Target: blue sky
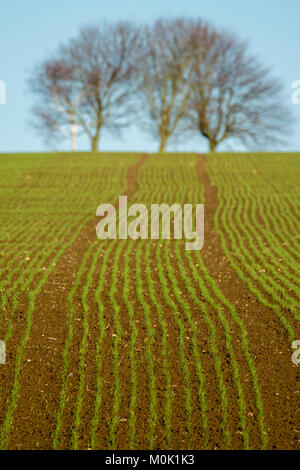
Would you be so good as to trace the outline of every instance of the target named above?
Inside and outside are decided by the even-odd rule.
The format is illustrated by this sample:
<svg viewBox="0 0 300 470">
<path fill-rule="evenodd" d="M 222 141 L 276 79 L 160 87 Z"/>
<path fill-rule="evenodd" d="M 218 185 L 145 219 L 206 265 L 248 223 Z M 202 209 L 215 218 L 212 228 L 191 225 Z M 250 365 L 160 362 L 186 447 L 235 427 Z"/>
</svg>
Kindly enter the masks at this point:
<svg viewBox="0 0 300 470">
<path fill-rule="evenodd" d="M 299 120 L 296 124 L 294 133 L 286 150 L 300 150 L 300 105 L 291 105 L 292 82 L 300 79 L 299 28 L 300 16 L 300 0 L 186 0 L 178 2 L 171 0 L 112 0 L 108 1 L 94 0 L 0 0 L 0 38 L 1 50 L 0 79 L 6 83 L 6 105 L 0 105 L 0 152 L 27 152 L 51 150 L 45 147 L 42 139 L 29 126 L 32 97 L 26 89 L 26 81 L 33 66 L 54 50 L 59 43 L 77 34 L 79 27 L 87 23 L 108 20 L 130 19 L 149 22 L 161 16 L 170 17 L 180 16 L 201 17 L 238 34 L 240 38 L 248 39 L 251 52 L 256 54 L 265 64 L 273 67 L 274 74 L 282 79 L 287 102 Z M 141 134 L 135 126 L 125 131 L 121 141 L 114 136 L 104 135 L 100 145 L 102 150 L 147 151 L 151 152 L 157 150 L 157 142 Z M 197 151 L 206 151 L 206 143 L 199 139 L 195 139 L 171 146 L 168 150 Z M 79 149 L 88 149 L 88 141 L 82 137 L 79 142 Z M 69 150 L 69 141 L 59 149 Z M 225 144 L 220 150 L 231 149 Z"/>
</svg>

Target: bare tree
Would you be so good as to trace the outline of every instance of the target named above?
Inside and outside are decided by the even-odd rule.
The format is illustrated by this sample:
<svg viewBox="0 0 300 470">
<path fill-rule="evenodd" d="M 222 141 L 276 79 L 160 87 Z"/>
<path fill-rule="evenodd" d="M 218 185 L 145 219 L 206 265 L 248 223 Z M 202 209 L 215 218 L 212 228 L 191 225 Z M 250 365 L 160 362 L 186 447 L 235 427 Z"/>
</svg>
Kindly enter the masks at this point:
<svg viewBox="0 0 300 470">
<path fill-rule="evenodd" d="M 261 63 L 248 53 L 247 45 L 228 33 L 217 31 L 211 26 L 199 20 L 181 18 L 172 20 L 160 19 L 151 26 L 137 27 L 129 22 L 107 23 L 83 28 L 77 36 L 59 48 L 52 58 L 42 63 L 34 72 L 30 84 L 32 91 L 38 95 L 39 102 L 34 108 L 35 126 L 47 136 L 54 138 L 71 136 L 72 150 L 76 148 L 77 133 L 85 133 L 90 140 L 92 151 L 97 151 L 99 139 L 103 129 L 118 132 L 131 123 L 129 119 L 134 113 L 140 126 L 159 140 L 159 150 L 164 151 L 170 138 L 187 137 L 184 131 L 197 132 L 208 140 L 210 150 L 214 152 L 219 144 L 228 139 L 234 139 L 246 145 L 254 144 L 261 145 L 277 142 L 286 134 L 291 122 L 290 115 L 283 103 L 280 84 Z"/>
<path fill-rule="evenodd" d="M 42 63 L 39 67 L 34 70 L 33 78 L 30 81 L 31 90 L 39 96 L 39 104 L 33 108 L 35 119 L 33 123 L 36 128 L 45 135 L 46 139 L 50 141 L 60 139 L 67 136 L 71 136 L 72 150 L 76 151 L 76 140 L 79 123 L 78 120 L 78 109 L 84 96 L 85 90 L 78 85 L 75 80 L 75 73 L 74 68 L 62 59 L 53 58 Z"/>
<path fill-rule="evenodd" d="M 159 151 L 165 151 L 168 140 L 172 136 L 177 136 L 181 134 L 181 123 L 191 91 L 190 82 L 193 69 L 193 51 L 191 33 L 195 25 L 194 21 L 189 19 L 179 19 L 171 20 L 159 19 L 150 27 L 145 27 L 143 37 L 144 41 L 141 53 L 138 57 L 137 72 L 138 94 L 142 115 L 139 121 L 142 128 L 159 140 Z M 199 29 L 202 24 L 197 21 Z"/>
<path fill-rule="evenodd" d="M 291 117 L 281 98 L 281 87 L 278 81 L 271 76 L 269 69 L 265 68 L 258 60 L 248 54 L 246 43 L 237 40 L 234 36 L 222 32 L 217 34 L 213 33 L 207 40 L 206 54 L 196 61 L 191 82 L 192 91 L 185 115 L 186 129 L 197 131 L 208 140 L 210 151 L 214 152 L 219 144 L 229 138 L 234 139 L 245 145 L 264 145 L 281 141 L 281 137 L 285 135 L 291 123 Z"/>
<path fill-rule="evenodd" d="M 129 123 L 128 119 L 131 109 L 130 105 L 133 89 L 131 82 L 134 69 L 134 63 L 133 59 L 139 40 L 139 29 L 128 22 L 119 22 L 111 25 L 104 23 L 99 26 L 90 26 L 84 27 L 76 38 L 61 46 L 55 55 L 55 59 L 42 64 L 38 74 L 35 73 L 31 82 L 31 87 L 42 99 L 38 106 L 33 109 L 39 128 L 44 130 L 48 135 L 56 135 L 68 125 L 73 134 L 79 130 L 89 136 L 92 151 L 97 151 L 101 131 L 105 128 L 111 131 L 119 131 Z"/>
</svg>

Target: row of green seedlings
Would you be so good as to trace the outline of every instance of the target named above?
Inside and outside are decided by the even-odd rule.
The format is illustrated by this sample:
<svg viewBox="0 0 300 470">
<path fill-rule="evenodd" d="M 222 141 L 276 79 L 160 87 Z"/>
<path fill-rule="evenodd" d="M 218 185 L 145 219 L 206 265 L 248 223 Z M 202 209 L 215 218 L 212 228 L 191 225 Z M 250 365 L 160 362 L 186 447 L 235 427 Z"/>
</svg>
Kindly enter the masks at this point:
<svg viewBox="0 0 300 470">
<path fill-rule="evenodd" d="M 28 292 L 28 308 L 26 314 L 26 321 L 24 334 L 17 348 L 14 366 L 14 372 L 12 388 L 9 393 L 8 404 L 6 413 L 2 427 L 0 437 L 0 448 L 5 449 L 7 446 L 12 424 L 13 415 L 17 405 L 18 394 L 19 390 L 19 374 L 23 358 L 26 345 L 30 334 L 32 323 L 32 315 L 34 308 L 36 296 L 40 293 L 55 265 L 57 261 L 68 247 L 75 241 L 81 230 L 91 218 L 91 216 L 85 217 L 80 213 L 76 216 L 64 218 L 63 224 L 58 222 L 59 230 L 54 223 L 53 229 L 49 234 L 49 242 L 46 249 L 41 253 L 36 252 L 35 256 L 31 260 L 27 267 L 15 281 L 11 289 L 11 292 L 15 291 L 13 299 L 13 307 L 10 313 L 11 315 L 8 325 L 5 341 L 7 342 L 11 336 L 13 327 L 13 317 L 17 307 L 19 292 Z M 46 264 L 47 265 L 36 283 L 34 282 L 36 274 L 40 272 L 42 267 Z M 109 190 L 115 189 L 108 184 Z M 28 277 L 25 281 L 24 276 L 29 273 Z M 36 286 L 30 291 L 31 285 Z M 118 181 L 118 174 L 114 180 Z M 6 304 L 6 299 L 3 303 Z"/>
<path fill-rule="evenodd" d="M 91 424 L 91 445 L 94 449 L 97 445 L 97 432 L 99 413 L 102 401 L 102 389 L 103 385 L 101 375 L 101 371 L 103 359 L 101 352 L 106 328 L 104 317 L 104 306 L 101 300 L 101 296 L 104 286 L 105 275 L 107 270 L 109 257 L 117 241 L 111 241 L 108 247 L 105 243 L 97 241 L 91 244 L 84 256 L 77 272 L 74 283 L 68 297 L 69 314 L 68 317 L 68 333 L 63 352 L 62 386 L 60 394 L 59 407 L 56 419 L 56 425 L 53 434 L 53 449 L 59 448 L 61 431 L 63 420 L 63 414 L 66 406 L 68 394 L 68 381 L 69 359 L 70 350 L 74 334 L 74 317 L 75 311 L 74 298 L 81 284 L 84 286 L 81 295 L 81 303 L 83 310 L 83 333 L 80 345 L 79 360 L 79 385 L 74 414 L 74 423 L 72 427 L 72 437 L 71 448 L 78 449 L 78 441 L 81 423 L 85 381 L 85 371 L 87 344 L 89 333 L 89 313 L 88 298 L 97 264 L 99 260 L 100 253 L 104 250 L 99 279 L 95 293 L 95 300 L 98 307 L 99 337 L 97 341 L 96 352 L 96 391 L 95 408 Z M 117 332 L 113 351 L 114 370 L 118 371 L 118 351 L 120 327 L 118 320 L 118 307 L 115 300 L 117 277 L 117 265 L 120 253 L 121 244 L 114 257 L 115 262 L 113 272 L 113 280 L 109 291 L 109 295 L 114 311 L 114 320 Z M 120 181 L 124 180 L 118 172 L 114 177 L 115 188 L 109 193 L 102 193 L 101 198 L 106 201 L 111 199 L 111 193 L 117 194 L 119 190 L 124 191 L 120 185 Z M 118 408 L 120 388 L 118 374 L 115 378 L 115 390 L 114 394 L 116 398 L 113 410 L 115 415 Z M 90 265 L 85 280 L 83 276 L 86 265 Z"/>
<path fill-rule="evenodd" d="M 183 339 L 185 336 L 184 323 L 181 322 L 178 314 L 176 305 L 170 296 L 160 258 L 158 257 L 158 264 L 159 274 L 165 296 L 166 301 L 168 305 L 174 313 L 179 332 L 179 354 L 181 358 L 182 367 L 184 372 L 185 383 L 186 408 L 188 420 L 191 416 L 192 412 L 191 406 L 189 384 L 188 385 L 190 375 L 187 366 L 187 362 L 184 356 L 184 350 Z M 231 352 L 231 357 L 233 360 L 235 377 L 240 398 L 240 410 L 243 433 L 246 448 L 248 448 L 248 436 L 245 424 L 245 414 L 243 396 L 240 382 L 238 377 L 237 364 Z M 216 367 L 219 378 L 219 386 L 220 386 L 223 405 L 224 419 L 226 424 L 227 417 L 227 404 L 226 391 L 223 380 L 221 376 L 221 368 L 217 350 L 214 348 L 214 357 L 216 357 Z M 266 437 L 263 422 L 263 414 L 259 388 L 255 371 L 253 374 L 256 388 L 259 413 L 260 425 L 262 432 L 263 447 L 266 443 Z M 199 352 L 197 355 L 196 339 L 195 334 L 193 338 L 194 346 L 194 352 L 197 357 L 196 363 L 200 365 L 198 371 L 200 382 L 202 385 L 200 388 L 200 400 L 202 403 L 203 414 L 205 415 L 205 406 L 203 406 L 204 398 L 203 389 L 203 377 Z M 225 436 L 227 446 L 229 447 L 230 438 L 227 426 L 223 424 L 223 429 Z M 210 325 L 212 336 L 216 336 L 215 331 L 215 327 L 211 322 L 211 320 L 207 314 L 206 319 Z M 248 362 L 251 362 L 251 358 L 247 349 L 245 339 L 245 331 L 243 331 L 244 335 L 244 344 L 246 351 Z M 196 295 L 193 296 L 198 306 L 205 309 L 207 307 L 203 303 L 199 305 L 199 302 Z M 178 302 L 182 304 L 182 300 L 176 289 L 175 290 Z M 189 308 L 187 304 L 184 308 L 186 314 L 189 315 Z M 231 344 L 227 335 L 227 345 L 230 350 Z M 189 317 L 189 322 L 193 329 L 193 323 L 191 317 Z M 174 281 L 174 277 L 171 277 L 171 282 L 175 288 Z M 156 256 L 159 256 L 160 251 L 159 249 Z M 189 280 L 188 275 L 183 278 Z M 190 431 L 190 423 L 188 422 L 188 428 Z M 253 360 L 251 366 L 253 373 Z M 228 325 L 226 332 L 229 334 Z M 204 417 L 203 422 L 208 421 Z M 181 177 L 178 181 L 182 181 Z M 214 337 L 214 344 L 216 342 Z M 223 324 L 224 326 L 224 317 Z"/>
<path fill-rule="evenodd" d="M 212 340 L 212 353 L 215 360 L 216 373 L 218 377 L 220 391 L 222 399 L 223 421 L 222 427 L 227 448 L 229 448 L 231 438 L 227 423 L 228 406 L 226 390 L 221 370 L 221 364 L 217 347 L 216 334 L 216 326 L 212 318 L 210 317 L 205 303 L 199 300 L 194 287 L 191 282 L 191 277 L 187 273 L 191 273 L 200 290 L 204 296 L 206 300 L 216 311 L 221 324 L 224 329 L 226 338 L 226 345 L 232 365 L 235 384 L 238 392 L 239 410 L 240 420 L 245 448 L 249 448 L 249 434 L 246 425 L 245 399 L 241 383 L 238 365 L 234 353 L 232 342 L 230 335 L 230 325 L 222 311 L 222 307 L 216 302 L 210 292 L 210 289 L 217 293 L 217 297 L 225 301 L 213 280 L 209 275 L 199 253 L 194 254 L 198 259 L 197 266 L 201 266 L 199 273 L 192 260 L 192 253 L 184 251 L 188 261 L 188 268 L 185 267 L 180 256 L 179 241 L 176 244 L 176 258 L 181 276 L 195 304 L 200 308 L 203 313 L 205 321 L 211 333 Z M 259 425 L 261 430 L 262 446 L 266 446 L 266 439 L 265 430 L 263 422 L 263 412 L 257 378 L 253 362 L 250 355 L 246 339 L 245 327 L 237 316 L 233 307 L 231 306 L 230 312 L 241 329 L 245 355 L 246 355 L 248 365 L 252 371 L 254 388 L 256 392 L 257 400 L 256 400 L 259 412 Z M 189 310 L 189 306 L 184 303 L 177 285 L 176 276 L 170 276 L 171 282 L 178 301 L 183 307 L 188 314 Z M 191 191 L 191 181 L 185 197 L 187 201 L 189 191 L 191 203 L 194 198 L 197 193 L 199 198 L 203 200 L 203 191 L 199 191 L 197 181 Z M 203 280 L 204 277 L 209 283 L 208 289 Z M 166 264 L 170 270 L 168 258 L 166 254 Z M 226 307 L 230 305 L 228 301 Z M 189 272 L 185 272 L 186 268 Z"/>
<path fill-rule="evenodd" d="M 157 310 L 162 331 L 162 349 L 164 373 L 167 386 L 165 397 L 165 422 L 167 442 L 171 448 L 172 442 L 172 399 L 167 340 L 168 332 L 164 315 L 163 305 L 158 301 L 155 286 L 152 278 L 149 258 L 151 245 L 148 241 L 146 245 L 146 275 L 151 302 Z M 122 332 L 118 314 L 120 307 L 116 301 L 116 297 L 118 265 L 123 243 L 120 243 L 114 257 L 113 280 L 109 294 L 111 303 L 114 309 L 114 320 L 116 333 L 113 349 L 114 377 L 115 377 L 114 390 L 113 416 L 110 425 L 110 431 L 109 442 L 110 448 L 116 448 L 115 436 L 119 419 L 120 398 L 122 393 L 118 369 L 119 365 L 119 346 Z M 151 308 L 150 304 L 146 301 L 142 291 L 143 282 L 141 277 L 137 276 L 137 296 L 144 309 L 147 329 L 147 344 L 146 351 L 149 380 L 150 408 L 149 431 L 149 439 L 150 449 L 154 446 L 155 427 L 157 422 L 156 410 L 157 398 L 156 383 L 151 352 L 154 336 L 154 330 L 149 313 Z M 181 320 L 175 304 L 169 294 L 165 276 L 160 259 L 158 257 L 159 276 L 163 289 L 165 301 L 175 314 L 176 321 L 179 332 L 179 353 L 185 381 L 185 404 L 188 422 L 187 427 L 191 429 L 190 419 L 192 412 L 191 396 L 189 386 L 190 375 L 187 359 L 185 355 L 184 340 L 185 335 L 184 324 Z M 128 282 L 125 280 L 123 287 L 124 300 L 128 308 L 131 328 L 131 343 L 129 352 L 131 367 L 131 380 L 132 386 L 130 406 L 129 443 L 130 448 L 135 448 L 135 411 L 137 387 L 134 346 L 136 341 L 137 331 L 133 321 L 133 308 L 128 295 Z M 97 348 L 97 364 L 99 365 L 97 377 L 97 390 L 95 406 L 95 411 L 92 422 L 92 448 L 97 446 L 96 430 L 102 398 L 101 394 L 102 386 L 100 371 L 101 351 L 101 346 L 105 332 L 103 312 L 104 306 L 100 301 L 99 308 L 101 331 Z M 223 430 L 228 447 L 230 446 L 230 437 L 227 427 L 227 418 L 228 408 L 225 388 L 221 370 L 220 361 L 216 347 L 216 328 L 212 323 L 207 313 L 207 321 L 210 326 L 213 345 L 213 352 L 216 362 L 216 370 L 219 377 L 219 383 L 223 404 Z M 199 378 L 199 397 L 201 404 L 203 419 L 203 427 L 207 430 L 207 406 L 205 402 L 204 377 L 197 341 L 196 330 L 194 328 L 193 342 L 195 356 Z M 245 448 L 249 447 L 244 413 L 243 397 L 237 371 L 236 362 L 233 361 L 236 380 L 240 398 L 240 410 Z M 137 272 L 140 276 L 140 257 L 143 253 L 142 246 L 145 242 L 141 242 L 136 253 Z M 80 414 L 77 406 L 75 434 L 73 432 L 73 447 L 76 448 L 79 425 L 78 418 Z M 131 242 L 128 243 L 125 255 L 125 272 L 128 272 L 128 258 Z M 196 292 L 189 290 L 194 293 L 194 302 L 203 309 L 206 304 L 198 304 Z M 195 326 L 192 317 L 189 316 L 189 322 L 192 330 Z M 161 185 L 161 192 L 157 195 L 166 196 L 165 188 Z M 258 406 L 260 417 L 264 416 L 260 402 Z M 185 304 L 185 315 L 189 315 L 189 307 Z M 84 379 L 81 374 L 81 390 L 83 390 Z M 103 283 L 97 294 L 98 298 L 103 288 Z M 83 337 L 87 338 L 88 333 L 87 326 Z M 83 345 L 81 357 L 84 357 L 85 350 Z M 244 346 L 247 351 L 247 345 L 244 334 Z M 81 407 L 82 401 L 80 397 L 77 401 Z M 248 350 L 248 362 L 252 361 Z M 227 348 L 231 345 L 227 337 Z M 115 242 L 110 242 L 111 250 Z M 149 193 L 153 194 L 154 186 Z M 157 247 L 157 257 L 160 252 Z M 180 185 L 176 185 L 176 192 Z M 54 446 L 59 445 L 56 440 Z M 167 271 L 170 275 L 170 266 Z M 174 279 L 171 283 L 174 288 Z M 81 359 L 81 365 L 85 361 Z M 63 376 L 66 378 L 66 371 Z M 231 354 L 231 359 L 235 358 Z M 265 432 L 263 438 L 265 442 Z"/>
<path fill-rule="evenodd" d="M 223 200 L 222 209 L 220 203 L 215 216 L 216 225 L 221 237 L 223 248 L 232 265 L 240 276 L 247 284 L 249 288 L 265 306 L 272 308 L 289 334 L 290 339 L 294 338 L 293 327 L 282 312 L 282 307 L 289 308 L 289 306 L 297 319 L 298 314 L 295 305 L 299 302 L 290 296 L 283 287 L 274 281 L 273 276 L 278 274 L 273 265 L 278 265 L 282 271 L 283 263 L 278 264 L 275 253 L 272 257 L 273 264 L 267 262 L 265 258 L 257 248 L 256 243 L 264 250 L 266 246 L 259 236 L 258 223 L 256 216 L 256 192 L 248 190 L 247 195 L 243 197 L 243 187 L 247 186 L 246 177 L 241 181 L 238 190 L 236 185 L 237 175 L 233 178 L 229 170 L 226 174 L 222 169 L 213 168 L 211 163 L 209 170 L 218 187 L 219 200 Z M 276 244 L 281 257 L 284 261 L 287 257 L 283 248 L 278 247 L 278 241 L 275 241 L 267 228 L 264 232 L 267 243 L 270 243 L 270 251 Z M 228 249 L 224 233 L 228 236 L 232 248 Z M 291 283 L 287 284 L 285 276 L 281 274 L 282 279 L 288 289 Z M 267 293 L 274 302 L 273 304 L 263 292 Z M 261 211 L 260 216 L 265 222 L 266 218 Z M 249 211 L 251 213 L 252 227 L 249 221 Z M 245 243 L 242 234 L 247 241 L 252 252 Z M 269 269 L 273 275 L 271 276 L 265 272 Z M 254 286 L 253 281 L 259 284 L 260 288 Z M 230 253 L 235 251 L 235 259 Z M 253 252 L 259 261 L 255 260 Z M 288 272 L 284 268 L 283 273 Z M 250 201 L 252 206 L 249 210 Z M 252 229 L 254 224 L 256 230 Z M 243 220 L 241 214 L 243 212 Z M 250 233 L 254 239 L 251 238 Z"/>
</svg>

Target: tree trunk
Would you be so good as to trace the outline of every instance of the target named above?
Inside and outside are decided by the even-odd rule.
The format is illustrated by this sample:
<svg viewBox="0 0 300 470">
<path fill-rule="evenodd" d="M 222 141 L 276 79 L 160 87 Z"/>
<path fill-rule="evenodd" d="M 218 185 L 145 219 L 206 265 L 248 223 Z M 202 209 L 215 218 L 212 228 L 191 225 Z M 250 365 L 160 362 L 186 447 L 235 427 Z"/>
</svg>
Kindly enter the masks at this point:
<svg viewBox="0 0 300 470">
<path fill-rule="evenodd" d="M 94 152 L 98 152 L 99 133 L 96 134 L 96 135 L 92 137 L 91 142 L 91 151 Z"/>
<path fill-rule="evenodd" d="M 76 124 L 72 124 L 71 127 L 71 134 L 72 148 L 72 152 L 74 152 L 76 151 L 77 143 L 77 126 Z"/>
<path fill-rule="evenodd" d="M 165 135 L 161 135 L 160 142 L 159 152 L 165 152 L 167 143 L 167 137 Z"/>
<path fill-rule="evenodd" d="M 209 146 L 210 152 L 214 152 L 216 151 L 217 143 L 215 142 L 210 140 L 209 142 Z"/>
</svg>

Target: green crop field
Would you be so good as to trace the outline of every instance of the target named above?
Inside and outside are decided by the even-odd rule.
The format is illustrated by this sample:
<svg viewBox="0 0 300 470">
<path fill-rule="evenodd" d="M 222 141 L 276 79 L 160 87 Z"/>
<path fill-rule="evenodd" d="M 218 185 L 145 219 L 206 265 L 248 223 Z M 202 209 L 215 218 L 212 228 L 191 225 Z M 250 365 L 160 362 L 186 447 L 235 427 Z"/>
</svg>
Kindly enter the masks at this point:
<svg viewBox="0 0 300 470">
<path fill-rule="evenodd" d="M 300 369 L 292 360 L 292 343 L 300 337 L 300 154 L 164 154 L 158 155 L 122 154 L 57 153 L 36 155 L 0 155 L 0 264 L 0 339 L 6 344 L 6 364 L 0 364 L 0 449 L 299 449 Z M 128 204 L 205 204 L 205 238 L 202 250 L 186 251 L 185 240 L 145 239 L 99 239 L 96 235 L 96 208 L 103 203 L 117 204 L 120 195 L 128 195 Z"/>
</svg>

